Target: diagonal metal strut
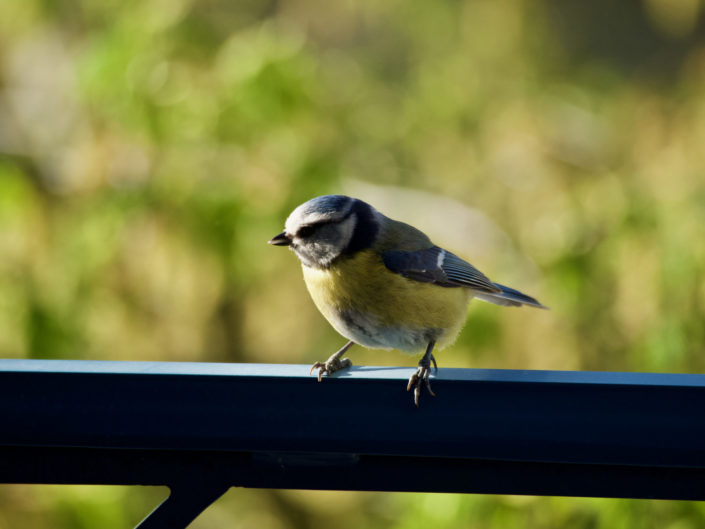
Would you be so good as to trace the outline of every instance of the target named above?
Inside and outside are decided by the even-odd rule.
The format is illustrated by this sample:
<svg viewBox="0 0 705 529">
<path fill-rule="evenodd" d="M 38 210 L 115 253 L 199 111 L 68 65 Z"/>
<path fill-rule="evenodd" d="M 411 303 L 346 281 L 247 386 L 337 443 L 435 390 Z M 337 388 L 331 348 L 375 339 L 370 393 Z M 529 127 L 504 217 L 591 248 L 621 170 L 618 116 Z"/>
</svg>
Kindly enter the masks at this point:
<svg viewBox="0 0 705 529">
<path fill-rule="evenodd" d="M 184 529 L 199 515 L 226 492 L 230 486 L 226 484 L 210 483 L 197 480 L 170 486 L 170 495 L 141 522 L 137 525 L 135 529 Z"/>
</svg>

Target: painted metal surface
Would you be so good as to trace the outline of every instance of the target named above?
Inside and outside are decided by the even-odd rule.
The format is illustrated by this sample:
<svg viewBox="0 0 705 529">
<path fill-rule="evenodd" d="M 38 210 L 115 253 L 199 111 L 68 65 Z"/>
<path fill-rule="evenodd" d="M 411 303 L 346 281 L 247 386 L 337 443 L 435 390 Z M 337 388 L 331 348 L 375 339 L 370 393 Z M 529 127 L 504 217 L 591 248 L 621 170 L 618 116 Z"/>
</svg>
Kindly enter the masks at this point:
<svg viewBox="0 0 705 529">
<path fill-rule="evenodd" d="M 705 500 L 705 375 L 441 369 L 432 380 L 436 398 L 424 393 L 418 410 L 404 387 L 414 368 L 364 367 L 337 374 L 318 383 L 306 365 L 0 360 L 0 483 L 84 483 L 169 485 L 174 493 L 141 527 L 158 527 L 158 517 L 183 510 L 193 517 L 231 486 L 285 488 L 459 492 L 691 499 Z M 173 516 L 165 527 L 176 527 Z"/>
</svg>

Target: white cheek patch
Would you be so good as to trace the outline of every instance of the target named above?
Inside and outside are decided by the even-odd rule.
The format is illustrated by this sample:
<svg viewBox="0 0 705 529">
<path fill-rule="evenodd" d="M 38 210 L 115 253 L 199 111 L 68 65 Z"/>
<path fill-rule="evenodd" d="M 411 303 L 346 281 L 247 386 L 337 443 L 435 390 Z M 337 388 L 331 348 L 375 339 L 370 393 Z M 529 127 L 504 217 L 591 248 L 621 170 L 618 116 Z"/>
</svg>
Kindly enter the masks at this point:
<svg viewBox="0 0 705 529">
<path fill-rule="evenodd" d="M 314 243 L 310 245 L 311 249 L 310 253 L 313 262 L 323 266 L 328 266 L 335 258 L 337 254 L 334 248 L 326 244 Z"/>
<path fill-rule="evenodd" d="M 346 219 L 337 225 L 337 236 L 335 240 L 318 242 L 314 244 L 314 261 L 324 266 L 330 265 L 343 251 L 351 240 L 356 223 L 356 215 L 353 213 Z"/>
<path fill-rule="evenodd" d="M 352 238 L 353 233 L 354 229 L 357 224 L 357 217 L 356 213 L 352 213 L 350 216 L 339 224 L 341 237 L 339 243 L 340 247 L 339 250 L 341 251 L 348 246 Z"/>
<path fill-rule="evenodd" d="M 313 267 L 327 267 L 345 250 L 353 236 L 357 220 L 355 213 L 339 223 L 321 227 L 318 231 L 316 235 L 308 239 L 294 239 L 293 249 L 305 265 Z"/>
</svg>

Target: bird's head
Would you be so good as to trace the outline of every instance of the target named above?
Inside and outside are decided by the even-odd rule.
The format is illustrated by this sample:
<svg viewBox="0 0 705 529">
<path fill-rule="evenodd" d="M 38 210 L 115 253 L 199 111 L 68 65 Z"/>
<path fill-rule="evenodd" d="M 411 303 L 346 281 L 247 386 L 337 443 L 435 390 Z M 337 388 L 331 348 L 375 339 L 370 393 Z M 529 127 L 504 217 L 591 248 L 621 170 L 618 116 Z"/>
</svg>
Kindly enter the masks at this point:
<svg viewBox="0 0 705 529">
<path fill-rule="evenodd" d="M 324 195 L 310 200 L 297 207 L 287 218 L 284 231 L 270 240 L 269 244 L 280 246 L 288 246 L 293 250 L 304 265 L 317 268 L 327 268 L 337 258 L 345 253 L 352 253 L 371 243 L 377 230 L 376 211 L 366 203 L 356 199 L 342 195 Z"/>
</svg>

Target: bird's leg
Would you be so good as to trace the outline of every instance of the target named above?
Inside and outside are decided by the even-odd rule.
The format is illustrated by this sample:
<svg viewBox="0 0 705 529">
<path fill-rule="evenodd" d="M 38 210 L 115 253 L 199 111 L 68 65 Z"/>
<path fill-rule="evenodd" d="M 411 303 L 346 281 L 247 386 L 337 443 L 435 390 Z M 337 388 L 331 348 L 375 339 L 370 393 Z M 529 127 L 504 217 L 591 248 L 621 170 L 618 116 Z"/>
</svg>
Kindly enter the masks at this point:
<svg viewBox="0 0 705 529">
<path fill-rule="evenodd" d="M 316 369 L 318 369 L 318 381 L 320 382 L 324 373 L 329 375 L 338 370 L 352 366 L 351 360 L 346 358 L 341 360 L 341 358 L 345 353 L 355 342 L 350 341 L 330 357 L 325 363 L 317 362 L 311 367 L 310 374 Z"/>
<path fill-rule="evenodd" d="M 423 385 L 432 396 L 435 396 L 431 388 L 429 379 L 431 364 L 432 362 L 437 373 L 437 364 L 435 358 L 432 353 L 435 341 L 431 341 L 429 344 L 425 353 L 421 360 L 419 361 L 417 370 L 409 379 L 407 387 L 407 392 L 414 386 L 414 402 L 417 407 L 419 406 L 419 399 Z"/>
</svg>

